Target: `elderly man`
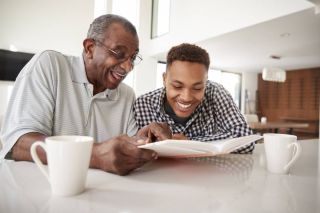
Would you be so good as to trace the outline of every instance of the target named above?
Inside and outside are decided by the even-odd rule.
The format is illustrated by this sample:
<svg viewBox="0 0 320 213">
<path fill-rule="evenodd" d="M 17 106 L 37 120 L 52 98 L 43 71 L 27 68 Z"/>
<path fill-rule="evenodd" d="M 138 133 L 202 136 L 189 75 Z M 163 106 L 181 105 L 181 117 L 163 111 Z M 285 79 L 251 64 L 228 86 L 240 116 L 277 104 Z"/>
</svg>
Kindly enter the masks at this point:
<svg viewBox="0 0 320 213">
<path fill-rule="evenodd" d="M 133 90 L 121 82 L 125 77 L 142 58 L 139 54 L 139 41 L 135 27 L 125 18 L 115 15 L 104 15 L 95 19 L 90 26 L 87 37 L 83 42 L 83 52 L 81 57 L 67 56 L 55 51 L 44 51 L 34 56 L 17 77 L 9 104 L 1 134 L 1 139 L 4 145 L 0 158 L 4 158 L 9 153 L 14 160 L 26 160 L 31 161 L 30 148 L 35 141 L 42 140 L 51 135 L 87 135 L 95 138 L 90 164 L 90 168 L 98 168 L 106 171 L 124 175 L 158 157 L 154 151 L 138 149 L 139 137 L 134 136 L 138 131 L 132 110 L 135 97 Z M 157 135 L 158 139 L 171 138 L 170 131 L 164 131 L 165 125 L 152 123 L 144 132 L 140 132 L 139 136 L 145 136 L 151 133 Z M 46 162 L 46 157 L 43 150 L 39 149 L 37 151 L 42 161 Z"/>
</svg>

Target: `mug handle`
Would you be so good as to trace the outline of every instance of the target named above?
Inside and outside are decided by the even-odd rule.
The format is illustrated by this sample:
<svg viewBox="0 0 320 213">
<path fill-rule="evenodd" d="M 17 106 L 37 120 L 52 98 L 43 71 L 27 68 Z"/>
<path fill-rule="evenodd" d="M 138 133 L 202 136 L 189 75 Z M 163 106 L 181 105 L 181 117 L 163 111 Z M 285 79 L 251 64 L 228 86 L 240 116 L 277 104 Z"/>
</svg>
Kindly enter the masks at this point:
<svg viewBox="0 0 320 213">
<path fill-rule="evenodd" d="M 49 175 L 47 170 L 44 165 L 39 158 L 37 152 L 36 154 L 36 150 L 37 146 L 41 146 L 45 151 L 46 153 L 47 151 L 47 146 L 44 142 L 40 141 L 37 141 L 33 143 L 30 150 L 32 158 L 36 164 L 40 169 L 41 171 L 49 181 Z"/>
<path fill-rule="evenodd" d="M 284 171 L 285 170 L 289 169 L 298 158 L 300 156 L 301 152 L 301 145 L 297 142 L 295 142 L 290 144 L 286 147 L 289 149 L 293 146 L 295 147 L 295 151 L 294 155 L 287 165 L 284 167 Z"/>
</svg>

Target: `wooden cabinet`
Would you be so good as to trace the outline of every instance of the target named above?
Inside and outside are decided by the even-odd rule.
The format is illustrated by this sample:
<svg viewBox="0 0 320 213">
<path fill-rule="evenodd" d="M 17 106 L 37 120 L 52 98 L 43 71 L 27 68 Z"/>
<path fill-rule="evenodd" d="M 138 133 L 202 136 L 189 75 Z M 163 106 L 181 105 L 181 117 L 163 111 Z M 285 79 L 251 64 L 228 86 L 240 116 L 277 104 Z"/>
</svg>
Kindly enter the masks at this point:
<svg viewBox="0 0 320 213">
<path fill-rule="evenodd" d="M 320 68 L 314 68 L 312 69 L 308 69 L 289 71 L 286 72 L 286 81 L 283 83 L 271 82 L 262 80 L 261 74 L 258 75 L 258 90 L 257 94 L 258 100 L 257 110 L 259 117 L 266 116 L 269 121 L 277 121 L 284 120 L 292 122 L 305 122 L 309 123 L 309 128 L 302 130 L 296 130 L 296 134 L 306 134 L 306 136 L 314 137 L 319 135 L 319 112 L 320 78 Z"/>
</svg>

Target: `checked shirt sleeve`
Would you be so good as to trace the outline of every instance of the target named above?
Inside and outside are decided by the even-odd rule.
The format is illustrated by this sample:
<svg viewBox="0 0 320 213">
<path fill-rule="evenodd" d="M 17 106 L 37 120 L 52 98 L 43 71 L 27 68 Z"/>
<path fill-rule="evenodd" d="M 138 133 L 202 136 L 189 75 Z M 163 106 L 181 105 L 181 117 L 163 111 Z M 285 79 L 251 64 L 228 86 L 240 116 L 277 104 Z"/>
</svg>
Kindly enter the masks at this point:
<svg viewBox="0 0 320 213">
<path fill-rule="evenodd" d="M 199 136 L 191 139 L 202 141 L 211 141 L 229 138 L 232 138 L 244 136 L 252 134 L 252 132 L 245 120 L 239 109 L 234 102 L 231 95 L 222 86 L 217 84 L 217 86 L 209 92 L 209 105 L 213 106 L 212 111 L 213 109 L 215 120 L 215 127 L 212 126 L 211 128 L 217 128 L 214 134 L 210 135 Z M 254 148 L 254 143 L 252 143 L 235 151 L 235 153 L 251 153 Z"/>
<path fill-rule="evenodd" d="M 159 105 L 157 104 L 158 98 L 156 98 L 160 95 L 161 91 L 160 90 L 156 90 L 141 96 L 137 98 L 135 102 L 133 107 L 134 113 L 135 118 L 139 129 L 151 123 L 152 122 L 157 122 L 158 120 L 159 110 L 154 109 L 156 108 L 154 107 Z"/>
</svg>

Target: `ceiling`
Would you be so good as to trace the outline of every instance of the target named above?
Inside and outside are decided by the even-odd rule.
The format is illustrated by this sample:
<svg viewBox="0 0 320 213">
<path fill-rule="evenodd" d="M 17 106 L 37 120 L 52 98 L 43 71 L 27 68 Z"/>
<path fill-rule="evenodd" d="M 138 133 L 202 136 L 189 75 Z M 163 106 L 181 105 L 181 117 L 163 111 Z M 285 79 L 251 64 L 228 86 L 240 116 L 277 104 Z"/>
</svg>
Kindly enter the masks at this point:
<svg viewBox="0 0 320 213">
<path fill-rule="evenodd" d="M 211 67 L 219 69 L 238 72 L 241 71 L 249 71 L 260 72 L 263 67 L 280 67 L 287 70 L 291 70 L 305 68 L 320 67 L 320 14 L 315 14 L 314 8 L 305 10 L 266 22 L 226 34 L 197 43 L 199 45 L 203 47 L 209 52 L 211 59 Z M 270 58 L 271 55 L 281 56 L 279 60 Z"/>
<path fill-rule="evenodd" d="M 202 41 L 196 44 L 204 48 L 209 52 L 211 59 L 211 68 L 237 72 L 261 72 L 263 67 L 279 67 L 288 70 L 292 70 L 306 68 L 320 67 L 320 13 L 315 14 L 315 10 L 312 8 L 255 25 Z M 269 57 L 272 55 L 280 56 L 280 59 L 273 59 Z M 166 52 L 160 55 L 160 60 L 165 58 Z"/>
</svg>

